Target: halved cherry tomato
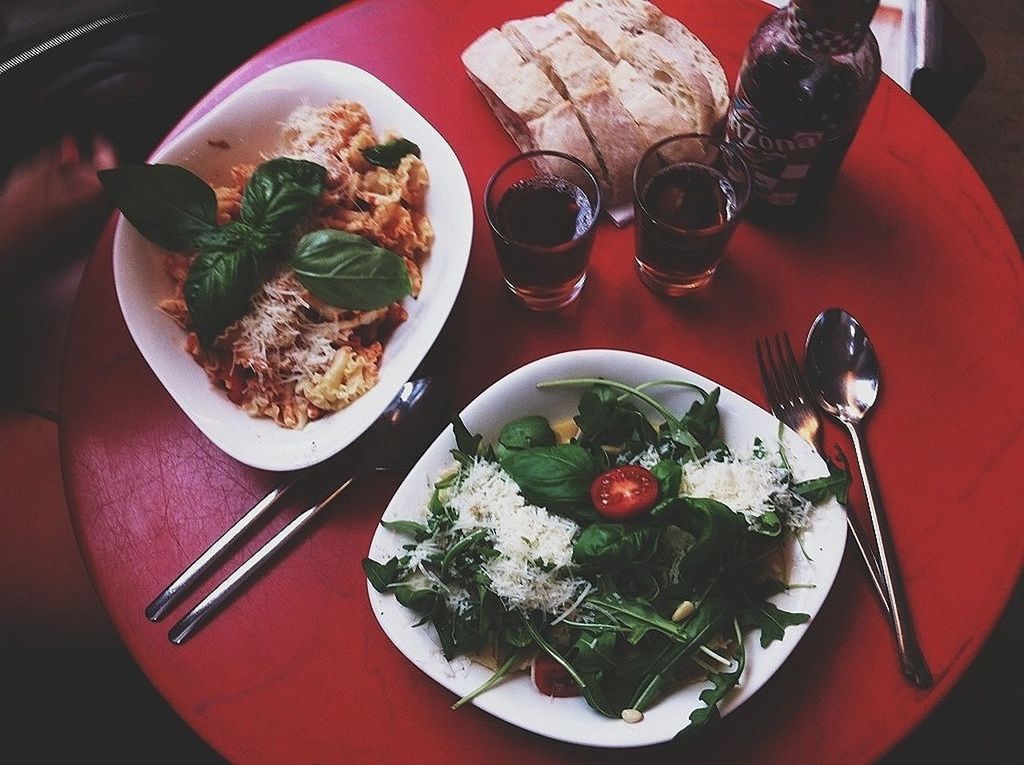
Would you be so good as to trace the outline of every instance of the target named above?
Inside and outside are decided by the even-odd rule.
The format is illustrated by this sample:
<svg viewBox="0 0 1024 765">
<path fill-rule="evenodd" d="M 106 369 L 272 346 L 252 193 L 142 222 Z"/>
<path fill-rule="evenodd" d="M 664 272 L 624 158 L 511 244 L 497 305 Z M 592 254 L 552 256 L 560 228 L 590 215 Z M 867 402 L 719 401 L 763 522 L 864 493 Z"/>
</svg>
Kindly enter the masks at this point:
<svg viewBox="0 0 1024 765">
<path fill-rule="evenodd" d="M 599 475 L 593 482 L 590 489 L 590 495 L 594 506 L 601 515 L 615 520 L 630 518 L 643 514 L 652 508 L 657 501 L 659 486 L 656 478 L 648 469 L 635 465 L 627 465 L 614 468 Z"/>
<path fill-rule="evenodd" d="M 566 670 L 545 652 L 535 655 L 531 663 L 531 677 L 535 685 L 541 693 L 554 697 L 569 697 L 582 695 L 580 688 Z"/>
</svg>

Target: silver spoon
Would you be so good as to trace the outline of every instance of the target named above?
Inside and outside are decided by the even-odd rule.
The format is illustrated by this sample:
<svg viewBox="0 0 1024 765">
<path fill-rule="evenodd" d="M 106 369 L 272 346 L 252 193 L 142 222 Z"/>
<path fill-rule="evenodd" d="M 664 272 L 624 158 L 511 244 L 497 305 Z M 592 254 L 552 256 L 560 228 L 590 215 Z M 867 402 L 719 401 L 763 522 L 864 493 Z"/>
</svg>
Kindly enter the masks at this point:
<svg viewBox="0 0 1024 765">
<path fill-rule="evenodd" d="M 890 601 L 901 668 L 905 676 L 922 689 L 932 686 L 932 678 L 917 641 L 896 559 L 887 520 L 875 482 L 873 468 L 863 443 L 862 422 L 877 399 L 880 377 L 878 358 L 865 331 L 853 316 L 840 308 L 829 308 L 817 316 L 808 334 L 805 358 L 808 383 L 822 408 L 842 423 L 848 430 L 854 445 L 878 549 L 881 572 Z"/>
<path fill-rule="evenodd" d="M 322 500 L 297 516 L 241 565 L 170 629 L 168 637 L 175 644 L 183 643 L 225 606 L 235 592 L 309 523 L 317 516 L 357 478 L 370 472 L 388 470 L 408 470 L 446 423 L 449 412 L 445 386 L 430 378 L 423 378 L 405 383 L 401 392 L 346 455 L 357 454 L 357 459 L 346 458 L 347 467 L 332 461 L 326 467 L 334 465 L 342 472 L 340 485 Z M 217 541 L 198 559 L 205 561 L 207 570 L 241 532 L 235 530 L 259 508 L 264 511 L 294 484 L 295 479 L 274 490 Z M 194 571 L 186 585 L 178 582 L 193 570 L 194 564 L 167 590 L 172 590 L 176 601 L 202 574 Z"/>
</svg>

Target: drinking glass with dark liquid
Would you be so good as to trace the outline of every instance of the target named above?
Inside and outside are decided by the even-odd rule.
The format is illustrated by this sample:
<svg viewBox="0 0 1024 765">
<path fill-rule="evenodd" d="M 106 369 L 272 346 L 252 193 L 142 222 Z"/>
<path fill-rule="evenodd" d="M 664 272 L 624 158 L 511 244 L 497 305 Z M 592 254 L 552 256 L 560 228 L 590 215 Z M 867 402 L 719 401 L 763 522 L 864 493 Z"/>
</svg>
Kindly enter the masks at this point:
<svg viewBox="0 0 1024 765">
<path fill-rule="evenodd" d="M 650 147 L 640 159 L 634 175 L 634 196 L 636 239 L 636 264 L 640 278 L 652 291 L 672 297 L 684 295 L 708 283 L 717 268 L 746 203 L 750 189 L 750 173 L 742 157 L 734 148 L 705 135 L 690 134 L 667 138 Z"/>
<path fill-rule="evenodd" d="M 494 173 L 485 190 L 485 208 L 500 265 L 508 288 L 528 307 L 539 311 L 561 309 L 577 298 L 585 282 L 596 223 L 601 209 L 600 188 L 592 172 L 578 159 L 560 152 L 542 150 L 523 153 L 509 160 Z"/>
</svg>

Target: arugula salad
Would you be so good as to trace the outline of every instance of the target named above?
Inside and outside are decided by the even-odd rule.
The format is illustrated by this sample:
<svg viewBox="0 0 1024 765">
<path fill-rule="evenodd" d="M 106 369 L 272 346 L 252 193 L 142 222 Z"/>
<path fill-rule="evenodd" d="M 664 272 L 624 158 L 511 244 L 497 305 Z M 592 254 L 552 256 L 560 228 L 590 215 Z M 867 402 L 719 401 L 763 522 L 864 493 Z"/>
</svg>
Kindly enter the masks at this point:
<svg viewBox="0 0 1024 765">
<path fill-rule="evenodd" d="M 779 564 L 783 541 L 805 529 L 814 506 L 833 496 L 844 502 L 849 477 L 831 464 L 829 476 L 797 483 L 782 447 L 755 440 L 746 451 L 731 450 L 722 439 L 717 388 L 709 392 L 683 381 L 659 381 L 633 386 L 601 378 L 574 378 L 541 383 L 540 388 L 570 386 L 581 388 L 577 414 L 557 423 L 532 414 L 506 423 L 495 443 L 485 443 L 455 418 L 454 467 L 439 478 L 419 520 L 381 521 L 405 540 L 400 553 L 385 561 L 362 561 L 370 585 L 421 616 L 416 626 L 435 629 L 446 660 L 466 656 L 495 670 L 485 683 L 453 704 L 458 707 L 499 684 L 505 678 L 528 667 L 538 691 L 551 696 L 581 696 L 600 714 L 636 723 L 657 700 L 686 682 L 711 681 L 699 697 L 703 705 L 679 724 L 687 733 L 719 718 L 718 704 L 740 682 L 746 664 L 743 634 L 756 630 L 763 648 L 782 638 L 787 627 L 808 621 L 809 615 L 780 610 L 768 598 L 798 584 L 783 581 Z M 670 412 L 654 394 L 670 386 L 692 389 L 695 399 L 686 412 Z"/>
</svg>

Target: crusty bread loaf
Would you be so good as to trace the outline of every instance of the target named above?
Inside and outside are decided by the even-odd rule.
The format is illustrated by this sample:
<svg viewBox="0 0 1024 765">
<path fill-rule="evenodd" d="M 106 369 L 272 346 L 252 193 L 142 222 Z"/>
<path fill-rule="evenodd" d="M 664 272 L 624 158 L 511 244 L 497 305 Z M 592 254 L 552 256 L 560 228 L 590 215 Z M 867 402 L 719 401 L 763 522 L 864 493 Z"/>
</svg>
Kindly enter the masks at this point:
<svg viewBox="0 0 1024 765">
<path fill-rule="evenodd" d="M 565 152 L 580 159 L 599 177 L 600 162 L 573 106 L 556 91 L 548 78 L 535 63 L 525 60 L 498 30 L 491 29 L 471 44 L 461 56 L 469 74 L 508 133 L 522 151 L 544 148 Z"/>
<path fill-rule="evenodd" d="M 647 145 L 652 144 L 671 135 L 700 132 L 700 126 L 694 114 L 685 114 L 675 109 L 665 96 L 653 87 L 626 61 L 621 61 L 614 67 L 610 80 L 613 91 L 634 120 L 643 134 Z"/>
<path fill-rule="evenodd" d="M 610 88 L 612 66 L 595 51 L 574 34 L 547 34 L 544 45 L 531 45 L 525 40 L 519 40 L 520 49 L 533 57 L 533 61 L 546 73 L 556 89 L 571 101 L 592 144 L 598 165 L 598 174 L 607 200 L 614 204 L 630 199 L 632 171 L 646 144 L 644 135 L 631 115 Z M 507 27 L 510 34 L 519 37 L 529 33 L 531 27 L 542 26 L 534 24 Z M 543 28 L 549 32 L 557 30 L 557 24 L 545 24 Z"/>
<path fill-rule="evenodd" d="M 552 14 L 545 16 L 538 16 L 509 21 L 501 26 L 501 32 L 524 59 L 533 61 L 543 52 L 563 39 L 575 36 L 573 29 Z"/>
<path fill-rule="evenodd" d="M 716 121 L 716 125 L 724 119 L 730 103 L 730 88 L 721 64 L 702 41 L 688 30 L 680 21 L 664 14 L 656 31 L 675 45 L 688 57 L 693 61 L 709 83 L 713 99 Z"/>
<path fill-rule="evenodd" d="M 596 178 L 601 179 L 600 166 L 589 137 L 582 127 L 580 120 L 572 104 L 563 100 L 560 105 L 528 123 L 527 128 L 536 146 L 545 149 L 560 151 L 575 157 L 587 165 Z M 568 178 L 582 188 L 587 188 L 584 179 Z M 543 168 L 543 162 L 537 165 Z"/>
<path fill-rule="evenodd" d="M 721 65 L 707 47 L 678 20 L 666 14 L 648 0 L 572 0 L 556 8 L 556 16 L 575 28 L 579 35 L 609 61 L 628 60 L 636 66 L 636 57 L 651 59 L 638 53 L 638 46 L 655 47 L 654 58 L 664 62 L 668 48 L 649 36 L 651 32 L 668 40 L 675 53 L 667 57 L 678 63 L 666 70 L 663 66 L 654 66 L 659 78 L 667 76 L 684 89 L 696 89 L 699 102 L 699 110 L 707 113 L 701 121 L 701 130 L 710 133 L 720 128 L 729 104 L 729 86 Z M 685 112 L 694 108 L 689 98 L 684 105 L 670 96 L 674 104 Z M 684 62 L 681 72 L 678 62 Z"/>
<path fill-rule="evenodd" d="M 498 30 L 492 28 L 471 44 L 462 54 L 462 61 L 472 79 L 482 93 L 503 126 L 524 151 L 535 147 L 534 140 L 527 128 L 527 123 L 547 113 L 565 101 L 535 64 L 525 61 Z"/>
<path fill-rule="evenodd" d="M 571 0 L 556 8 L 555 15 L 573 27 L 582 39 L 594 48 L 611 63 L 617 63 L 621 57 L 620 49 L 630 37 L 657 24 L 661 11 L 652 5 L 614 0 Z"/>
<path fill-rule="evenodd" d="M 521 149 L 550 148 L 573 154 L 589 165 L 601 182 L 607 209 L 619 209 L 631 199 L 632 175 L 637 159 L 649 145 L 671 134 L 696 132 L 713 133 L 719 130 L 728 106 L 728 87 L 722 67 L 708 49 L 679 22 L 646 0 L 569 0 L 548 15 L 509 21 L 498 31 L 491 28 L 463 53 L 463 63 L 502 123 Z"/>
<path fill-rule="evenodd" d="M 623 60 L 627 61 L 656 89 L 660 92 L 681 112 L 699 126 L 700 132 L 710 133 L 716 128 L 720 119 L 715 108 L 713 96 L 707 79 L 691 60 L 684 55 L 666 39 L 654 33 L 645 32 L 631 38 L 623 44 L 620 52 Z"/>
<path fill-rule="evenodd" d="M 606 195 L 610 207 L 624 203 L 632 198 L 632 177 L 635 166 L 647 145 L 644 136 L 631 116 L 611 90 L 610 86 L 605 85 L 582 94 L 573 102 L 586 130 L 592 141 L 606 184 Z"/>
<path fill-rule="evenodd" d="M 594 147 L 571 103 L 563 100 L 559 105 L 542 117 L 530 121 L 527 127 L 538 146 L 577 158 L 587 166 L 601 185 L 601 194 L 607 196 L 607 183 L 602 176 L 600 164 L 594 152 Z M 565 164 L 559 165 L 558 170 L 546 168 L 543 159 L 533 161 L 538 169 L 556 175 L 560 174 L 582 188 L 587 188 L 590 184 L 585 177 L 566 176 Z"/>
<path fill-rule="evenodd" d="M 552 15 L 510 22 L 502 26 L 502 33 L 523 57 L 539 66 L 562 96 L 570 100 L 606 83 L 610 77 L 612 66 L 593 49 L 587 45 L 574 33 L 572 28 Z"/>
</svg>

